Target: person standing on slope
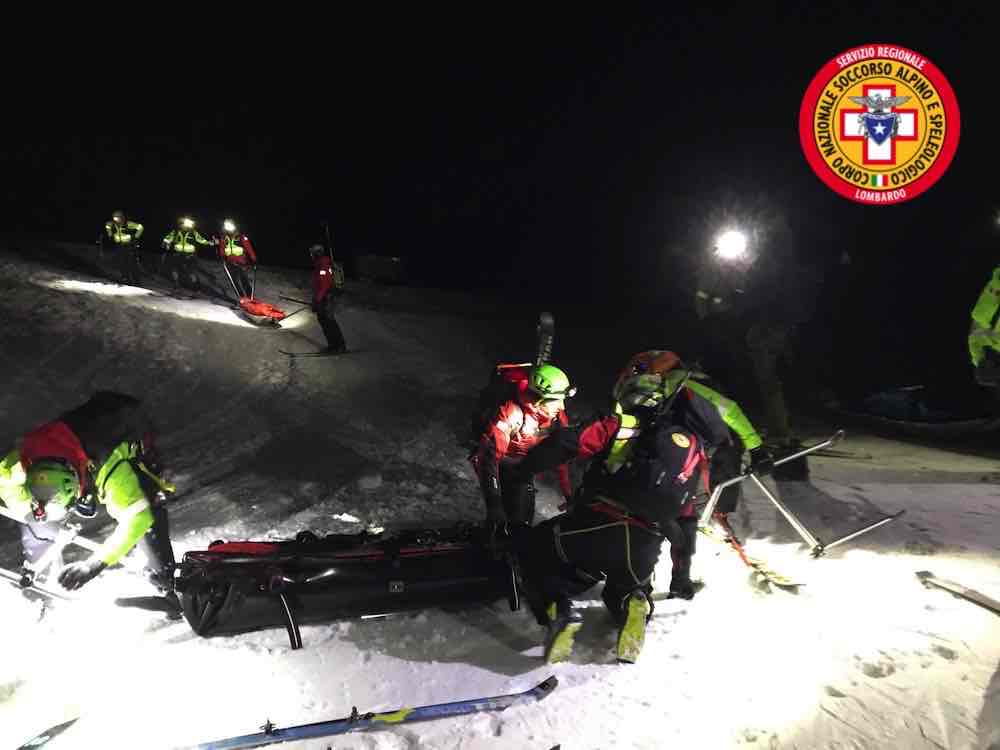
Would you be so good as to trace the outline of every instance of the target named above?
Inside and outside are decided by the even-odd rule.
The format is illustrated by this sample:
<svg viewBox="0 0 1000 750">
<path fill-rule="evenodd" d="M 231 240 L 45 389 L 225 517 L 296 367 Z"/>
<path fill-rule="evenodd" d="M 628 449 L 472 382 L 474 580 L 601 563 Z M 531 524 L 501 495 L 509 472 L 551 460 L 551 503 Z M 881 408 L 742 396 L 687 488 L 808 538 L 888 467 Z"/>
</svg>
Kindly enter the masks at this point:
<svg viewBox="0 0 1000 750">
<path fill-rule="evenodd" d="M 252 297 L 252 285 L 247 271 L 248 267 L 256 268 L 257 258 L 254 249 L 248 237 L 240 232 L 234 221 L 227 218 L 223 223 L 223 235 L 218 242 L 218 249 L 220 257 L 224 262 L 240 298 Z"/>
<path fill-rule="evenodd" d="M 111 220 L 107 221 L 104 226 L 104 232 L 101 237 L 101 245 L 107 242 L 113 245 L 121 283 L 138 283 L 140 279 L 140 268 L 139 253 L 141 245 L 141 239 L 144 229 L 142 224 L 129 220 L 123 210 L 114 210 Z"/>
<path fill-rule="evenodd" d="M 327 341 L 327 351 L 333 353 L 345 353 L 347 349 L 342 330 L 335 317 L 338 298 L 344 286 L 344 273 L 342 267 L 334 261 L 321 244 L 315 244 L 310 247 L 309 252 L 314 264 L 312 279 L 313 296 L 312 307 L 314 313 Z"/>
<path fill-rule="evenodd" d="M 186 286 L 195 291 L 199 290 L 201 285 L 198 274 L 196 253 L 198 246 L 208 246 L 214 244 L 217 240 L 204 238 L 196 229 L 194 220 L 188 217 L 181 217 L 178 221 L 176 228 L 165 236 L 162 241 L 163 246 L 170 255 L 170 274 L 175 288 L 181 285 Z"/>
</svg>

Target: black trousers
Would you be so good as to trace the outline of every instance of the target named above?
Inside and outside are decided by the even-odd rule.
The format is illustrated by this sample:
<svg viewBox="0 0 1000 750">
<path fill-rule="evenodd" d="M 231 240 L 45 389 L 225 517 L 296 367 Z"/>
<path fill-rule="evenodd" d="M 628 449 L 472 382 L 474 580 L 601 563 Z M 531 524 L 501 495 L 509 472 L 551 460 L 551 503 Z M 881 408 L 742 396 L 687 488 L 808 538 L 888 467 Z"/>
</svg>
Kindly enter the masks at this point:
<svg viewBox="0 0 1000 750">
<path fill-rule="evenodd" d="M 183 286 L 195 290 L 199 290 L 201 286 L 196 254 L 171 251 L 168 258 L 169 266 L 169 273 L 175 286 Z"/>
<path fill-rule="evenodd" d="M 153 525 L 139 541 L 137 545 L 146 557 L 151 572 L 168 578 L 175 564 L 175 560 L 170 539 L 168 514 L 166 508 L 161 505 L 152 507 L 154 521 Z"/>
<path fill-rule="evenodd" d="M 233 282 L 237 289 L 240 297 L 251 297 L 252 286 L 249 274 L 244 266 L 236 263 L 227 263 L 227 267 L 232 277 Z"/>
<path fill-rule="evenodd" d="M 602 598 L 611 615 L 620 623 L 625 615 L 624 604 L 631 593 L 640 592 L 648 596 L 652 590 L 652 575 L 659 558 L 663 537 L 654 532 L 581 506 L 569 512 L 547 520 L 534 527 L 522 543 L 519 552 L 525 589 L 525 597 L 540 623 L 545 624 L 544 610 L 549 602 L 578 596 L 602 580 L 605 584 Z M 686 555 L 687 564 L 690 568 L 690 555 Z"/>
<path fill-rule="evenodd" d="M 719 484 L 739 475 L 742 467 L 742 444 L 734 440 L 733 442 L 719 446 L 712 455 L 710 462 L 710 483 L 712 491 Z M 735 510 L 742 495 L 741 484 L 735 484 L 724 489 L 716 507 L 717 512 L 730 513 Z"/>
<path fill-rule="evenodd" d="M 499 480 L 504 511 L 510 524 L 532 525 L 534 519 L 536 506 L 536 490 L 532 477 L 525 481 L 516 481 L 514 469 L 517 464 L 501 462 Z"/>
<path fill-rule="evenodd" d="M 320 303 L 316 312 L 317 318 L 328 344 L 328 348 L 332 350 L 346 349 L 346 343 L 341 329 L 335 317 L 335 312 L 337 304 L 333 293 L 328 293 Z"/>
<path fill-rule="evenodd" d="M 140 280 L 141 268 L 139 251 L 139 247 L 134 245 L 112 245 L 112 251 L 115 255 L 115 264 L 119 275 L 122 281 L 128 281 L 137 282 Z"/>
</svg>

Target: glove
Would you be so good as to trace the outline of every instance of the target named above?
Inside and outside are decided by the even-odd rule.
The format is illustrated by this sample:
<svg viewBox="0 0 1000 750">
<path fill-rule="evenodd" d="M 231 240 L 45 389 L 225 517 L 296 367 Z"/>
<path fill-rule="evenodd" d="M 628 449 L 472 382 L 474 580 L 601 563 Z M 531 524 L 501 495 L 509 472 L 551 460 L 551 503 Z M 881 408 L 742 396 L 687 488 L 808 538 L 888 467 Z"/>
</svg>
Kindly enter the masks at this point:
<svg viewBox="0 0 1000 750">
<path fill-rule="evenodd" d="M 58 578 L 59 583 L 68 590 L 77 590 L 102 572 L 107 566 L 104 562 L 96 558 L 91 558 L 87 560 L 71 564 L 64 569 Z"/>
<path fill-rule="evenodd" d="M 774 459 L 769 449 L 762 445 L 750 450 L 750 456 L 751 464 L 750 468 L 753 473 L 765 475 L 768 474 L 774 469 Z"/>
</svg>

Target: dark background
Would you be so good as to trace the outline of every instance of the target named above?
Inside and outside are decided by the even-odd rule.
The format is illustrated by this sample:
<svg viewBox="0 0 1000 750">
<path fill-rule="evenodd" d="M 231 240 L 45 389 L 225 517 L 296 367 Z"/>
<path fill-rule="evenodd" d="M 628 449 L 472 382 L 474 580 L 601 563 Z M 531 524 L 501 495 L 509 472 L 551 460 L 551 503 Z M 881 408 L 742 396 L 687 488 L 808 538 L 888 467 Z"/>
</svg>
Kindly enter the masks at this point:
<svg viewBox="0 0 1000 750">
<path fill-rule="evenodd" d="M 825 371 L 872 385 L 968 378 L 967 333 L 969 309 L 997 259 L 997 77 L 988 5 L 882 4 L 812 8 L 791 4 L 756 4 L 742 8 L 673 6 L 627 17 L 573 9 L 491 6 L 402 11 L 386 6 L 363 18 L 269 8 L 257 28 L 234 26 L 232 19 L 114 18 L 63 39 L 50 35 L 7 51 L 8 107 L 2 152 L 4 226 L 8 232 L 91 241 L 113 208 L 124 207 L 158 240 L 181 213 L 192 213 L 210 235 L 224 216 L 234 216 L 251 236 L 264 264 L 301 265 L 326 220 L 342 257 L 369 252 L 405 257 L 413 284 L 508 290 L 509 305 L 536 311 L 545 299 L 606 320 L 631 309 L 630 320 L 648 321 L 652 346 L 693 345 L 691 269 L 721 216 L 764 215 L 786 227 L 781 243 L 825 274 L 843 249 L 853 256 L 846 286 L 826 285 L 811 325 L 801 332 L 814 356 L 835 360 Z M 903 206 L 859 206 L 834 194 L 810 171 L 799 146 L 796 117 L 804 90 L 823 63 L 856 44 L 895 43 L 927 55 L 950 79 L 962 110 L 962 138 L 952 167 L 931 191 Z"/>
</svg>

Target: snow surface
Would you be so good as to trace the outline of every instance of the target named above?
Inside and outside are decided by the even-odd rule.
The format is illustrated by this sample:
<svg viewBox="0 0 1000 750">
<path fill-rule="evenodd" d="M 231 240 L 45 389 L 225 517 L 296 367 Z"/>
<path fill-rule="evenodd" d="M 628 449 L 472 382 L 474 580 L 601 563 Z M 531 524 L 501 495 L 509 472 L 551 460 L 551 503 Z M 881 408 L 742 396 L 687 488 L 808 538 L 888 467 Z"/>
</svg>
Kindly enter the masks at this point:
<svg viewBox="0 0 1000 750">
<path fill-rule="evenodd" d="M 561 684 L 544 702 L 513 707 L 504 712 L 399 726 L 389 730 L 281 745 L 288 748 L 789 748 L 1000 748 L 1000 617 L 965 601 L 921 586 L 913 574 L 924 568 L 1000 599 L 1000 493 L 995 441 L 977 456 L 856 434 L 839 447 L 863 458 L 815 458 L 811 484 L 782 484 L 776 491 L 822 539 L 829 540 L 885 513 L 906 509 L 904 517 L 817 560 L 810 559 L 792 530 L 760 493 L 749 487 L 735 523 L 750 539 L 749 550 L 806 582 L 799 595 L 759 593 L 733 552 L 701 538 L 693 570 L 707 585 L 692 602 L 659 601 L 639 664 L 621 667 L 613 660 L 614 631 L 595 591 L 580 603 L 586 621 L 571 662 L 550 667 L 541 662 L 541 631 L 526 612 L 510 613 L 504 603 L 457 612 L 431 610 L 403 616 L 303 627 L 304 650 L 290 651 L 283 629 L 207 640 L 158 614 L 114 607 L 113 597 L 151 591 L 125 568 L 108 571 L 83 590 L 80 602 L 51 607 L 44 617 L 11 586 L 0 585 L 4 654 L 0 662 L 0 747 L 13 747 L 44 728 L 76 715 L 83 717 L 51 748 L 166 748 L 256 731 L 267 718 L 280 726 L 345 716 L 351 709 L 380 710 L 520 691 L 555 673 Z M 104 387 L 145 395 L 161 422 L 161 451 L 180 492 L 170 512 L 176 554 L 219 539 L 288 538 L 298 531 L 343 532 L 402 523 L 433 525 L 480 517 L 481 500 L 457 438 L 496 347 L 524 328 L 482 316 L 483 303 L 433 292 L 354 285 L 341 321 L 356 355 L 290 362 L 276 350 L 317 348 L 323 339 L 310 313 L 295 316 L 282 331 L 257 330 L 236 317 L 222 300 L 174 300 L 160 291 L 117 286 L 102 280 L 86 252 L 66 247 L 0 254 L 2 342 L 0 443 L 9 444 L 21 433 Z M 306 273 L 262 271 L 257 288 L 265 302 L 306 295 Z M 17 527 L 0 518 L 0 565 L 17 566 Z M 555 514 L 556 492 L 540 491 L 540 515 Z M 99 538 L 108 526 L 98 519 L 86 532 Z M 656 578 L 669 582 L 669 555 Z M 833 424 L 816 427 L 816 438 L 834 431 Z M 612 373 L 618 361 L 594 363 Z"/>
</svg>

